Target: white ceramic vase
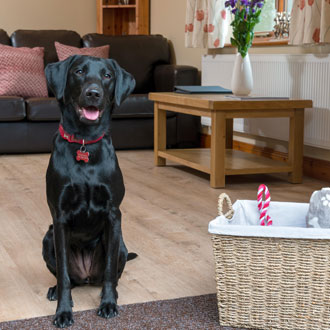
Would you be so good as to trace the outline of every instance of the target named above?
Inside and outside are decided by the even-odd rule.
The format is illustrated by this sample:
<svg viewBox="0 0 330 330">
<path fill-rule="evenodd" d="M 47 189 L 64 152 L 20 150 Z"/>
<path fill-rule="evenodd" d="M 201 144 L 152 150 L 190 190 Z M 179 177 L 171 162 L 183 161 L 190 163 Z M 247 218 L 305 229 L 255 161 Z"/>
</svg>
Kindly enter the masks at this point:
<svg viewBox="0 0 330 330">
<path fill-rule="evenodd" d="M 249 53 L 243 58 L 240 53 L 237 53 L 235 60 L 231 84 L 231 88 L 234 95 L 241 96 L 246 96 L 250 94 L 253 88 L 253 79 L 251 65 L 249 57 Z"/>
</svg>

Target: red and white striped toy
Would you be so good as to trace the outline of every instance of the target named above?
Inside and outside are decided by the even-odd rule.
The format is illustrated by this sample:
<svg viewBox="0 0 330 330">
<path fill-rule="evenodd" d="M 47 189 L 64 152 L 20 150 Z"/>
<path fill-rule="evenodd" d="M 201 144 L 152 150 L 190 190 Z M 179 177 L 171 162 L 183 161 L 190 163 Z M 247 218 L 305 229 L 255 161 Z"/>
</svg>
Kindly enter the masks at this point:
<svg viewBox="0 0 330 330">
<path fill-rule="evenodd" d="M 265 226 L 265 225 L 269 226 L 272 225 L 272 220 L 270 216 L 267 213 L 270 203 L 271 199 L 269 191 L 266 185 L 262 184 L 258 187 L 258 191 L 257 196 L 258 208 L 260 212 L 260 225 Z M 265 200 L 263 203 L 263 193 L 265 196 Z"/>
</svg>

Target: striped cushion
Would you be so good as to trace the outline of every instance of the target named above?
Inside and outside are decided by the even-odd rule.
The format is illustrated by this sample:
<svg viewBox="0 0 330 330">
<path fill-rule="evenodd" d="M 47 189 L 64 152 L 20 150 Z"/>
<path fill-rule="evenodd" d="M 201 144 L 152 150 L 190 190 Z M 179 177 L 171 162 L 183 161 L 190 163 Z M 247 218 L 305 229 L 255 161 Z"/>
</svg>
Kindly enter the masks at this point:
<svg viewBox="0 0 330 330">
<path fill-rule="evenodd" d="M 55 42 L 55 46 L 58 57 L 60 61 L 64 60 L 69 57 L 73 55 L 86 55 L 95 57 L 108 58 L 109 56 L 109 50 L 110 46 L 108 45 L 98 47 L 90 48 L 79 48 L 62 44 L 58 42 Z"/>
<path fill-rule="evenodd" d="M 47 97 L 48 95 L 45 75 L 44 72 L 44 48 L 40 47 L 31 48 L 23 47 L 18 48 L 0 44 L 0 95 L 11 96 L 34 97 Z"/>
</svg>

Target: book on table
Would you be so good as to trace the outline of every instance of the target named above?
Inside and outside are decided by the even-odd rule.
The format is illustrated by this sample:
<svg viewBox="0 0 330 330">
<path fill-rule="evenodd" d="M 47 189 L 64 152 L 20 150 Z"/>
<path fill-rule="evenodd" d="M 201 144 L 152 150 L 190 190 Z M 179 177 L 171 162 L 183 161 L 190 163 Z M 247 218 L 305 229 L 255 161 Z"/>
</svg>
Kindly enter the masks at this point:
<svg viewBox="0 0 330 330">
<path fill-rule="evenodd" d="M 232 100 L 253 100 L 286 100 L 290 99 L 289 97 L 279 96 L 266 96 L 254 95 L 242 96 L 230 95 L 226 95 L 225 97 Z"/>
<path fill-rule="evenodd" d="M 196 86 L 190 85 L 192 86 L 176 86 L 174 87 L 174 91 L 178 93 L 191 94 L 214 93 L 226 94 L 230 94 L 233 92 L 232 91 L 221 86 Z"/>
</svg>

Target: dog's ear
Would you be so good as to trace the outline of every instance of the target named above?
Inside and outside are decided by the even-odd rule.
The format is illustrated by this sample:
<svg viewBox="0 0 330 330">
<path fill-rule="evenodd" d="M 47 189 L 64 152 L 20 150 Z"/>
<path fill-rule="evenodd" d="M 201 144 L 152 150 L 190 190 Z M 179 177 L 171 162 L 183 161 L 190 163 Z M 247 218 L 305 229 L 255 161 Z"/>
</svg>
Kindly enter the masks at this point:
<svg viewBox="0 0 330 330">
<path fill-rule="evenodd" d="M 111 59 L 109 59 L 110 64 L 114 70 L 116 75 L 116 84 L 114 93 L 114 97 L 116 105 L 119 106 L 130 93 L 134 90 L 135 86 L 135 80 L 133 76 L 122 68 L 119 65 L 115 60 Z"/>
<path fill-rule="evenodd" d="M 69 69 L 76 56 L 72 56 L 66 59 L 66 60 L 48 64 L 45 69 L 45 73 L 48 87 L 53 93 L 58 100 L 64 99 L 64 93 L 66 85 L 68 72 Z"/>
</svg>

